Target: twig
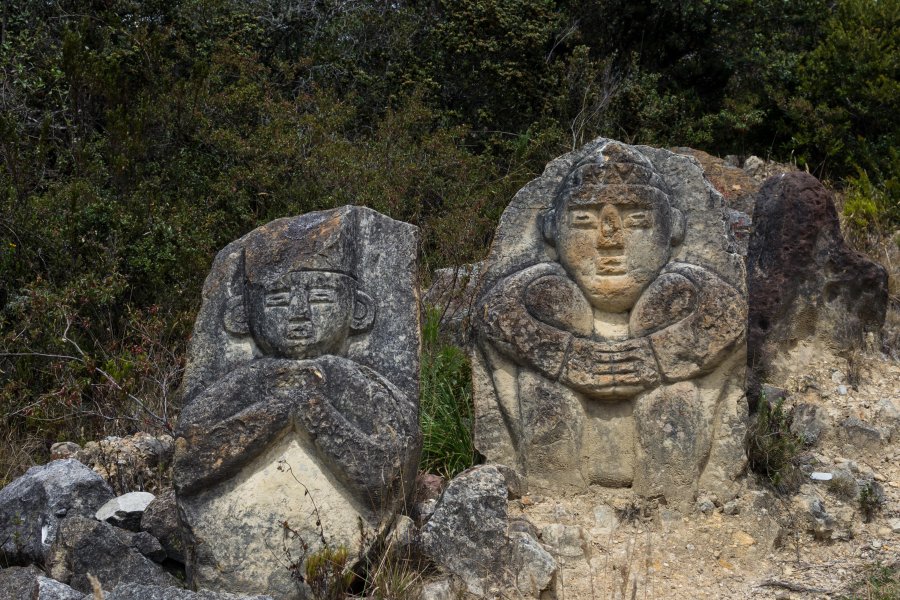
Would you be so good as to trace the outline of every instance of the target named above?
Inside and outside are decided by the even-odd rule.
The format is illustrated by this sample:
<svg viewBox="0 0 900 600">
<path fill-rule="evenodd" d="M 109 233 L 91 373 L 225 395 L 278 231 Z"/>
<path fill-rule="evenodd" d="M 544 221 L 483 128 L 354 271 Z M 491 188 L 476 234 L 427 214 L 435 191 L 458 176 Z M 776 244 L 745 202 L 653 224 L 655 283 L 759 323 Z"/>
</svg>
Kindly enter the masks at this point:
<svg viewBox="0 0 900 600">
<path fill-rule="evenodd" d="M 786 589 L 791 591 L 798 592 L 812 593 L 829 594 L 833 593 L 832 591 L 820 588 L 810 587 L 798 584 L 771 579 L 759 583 L 756 587 L 777 587 Z"/>
</svg>

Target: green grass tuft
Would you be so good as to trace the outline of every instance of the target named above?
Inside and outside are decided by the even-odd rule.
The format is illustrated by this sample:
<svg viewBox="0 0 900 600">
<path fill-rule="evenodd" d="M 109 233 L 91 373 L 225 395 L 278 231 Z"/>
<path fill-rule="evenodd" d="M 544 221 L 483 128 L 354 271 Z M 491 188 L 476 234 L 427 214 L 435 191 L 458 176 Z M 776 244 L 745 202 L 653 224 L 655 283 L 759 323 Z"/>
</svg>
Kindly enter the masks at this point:
<svg viewBox="0 0 900 600">
<path fill-rule="evenodd" d="M 428 312 L 423 330 L 424 345 L 421 364 L 421 409 L 420 418 L 423 436 L 423 448 L 420 470 L 450 478 L 474 464 L 475 452 L 472 437 L 473 412 L 470 362 L 464 351 L 460 348 L 442 343 L 438 336 L 439 312 Z"/>
</svg>

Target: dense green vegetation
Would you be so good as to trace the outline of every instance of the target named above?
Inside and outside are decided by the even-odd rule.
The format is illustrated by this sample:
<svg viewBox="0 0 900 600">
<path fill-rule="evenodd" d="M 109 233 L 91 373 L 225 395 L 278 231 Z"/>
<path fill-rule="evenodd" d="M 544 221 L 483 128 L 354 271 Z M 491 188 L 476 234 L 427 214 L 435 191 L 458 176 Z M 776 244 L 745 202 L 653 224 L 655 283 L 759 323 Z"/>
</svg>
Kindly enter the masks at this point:
<svg viewBox="0 0 900 600">
<path fill-rule="evenodd" d="M 482 257 L 497 218 L 510 197 L 551 158 L 597 135 L 655 145 L 689 145 L 719 154 L 754 154 L 795 162 L 837 182 L 851 177 L 860 219 L 895 226 L 898 219 L 900 0 L 397 0 L 172 0 L 36 1 L 7 0 L 3 5 L 0 59 L 0 401 L 6 447 L 40 452 L 59 438 L 81 438 L 173 424 L 183 350 L 213 253 L 227 242 L 271 218 L 350 203 L 364 204 L 423 228 L 423 270 Z"/>
</svg>

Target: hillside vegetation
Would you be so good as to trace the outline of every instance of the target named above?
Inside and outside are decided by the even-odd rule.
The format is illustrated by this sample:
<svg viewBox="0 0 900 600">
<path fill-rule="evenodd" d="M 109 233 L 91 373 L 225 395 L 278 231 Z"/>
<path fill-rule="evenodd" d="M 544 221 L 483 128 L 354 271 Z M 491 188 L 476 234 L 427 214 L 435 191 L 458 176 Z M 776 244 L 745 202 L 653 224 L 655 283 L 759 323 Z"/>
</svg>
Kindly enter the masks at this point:
<svg viewBox="0 0 900 600">
<path fill-rule="evenodd" d="M 211 257 L 226 243 L 273 218 L 352 203 L 365 205 L 421 227 L 423 278 L 433 269 L 482 257 L 504 205 L 548 160 L 600 134 L 638 144 L 693 146 L 716 154 L 757 155 L 798 164 L 848 190 L 847 212 L 858 231 L 893 231 L 900 222 L 900 0 L 445 0 L 384 2 L 376 0 L 124 0 L 44 2 L 9 0 L 3 4 L 0 62 L 0 410 L 3 417 L 0 480 L 32 461 L 44 459 L 50 443 L 144 430 L 169 430 L 175 422 L 183 353 Z"/>
</svg>

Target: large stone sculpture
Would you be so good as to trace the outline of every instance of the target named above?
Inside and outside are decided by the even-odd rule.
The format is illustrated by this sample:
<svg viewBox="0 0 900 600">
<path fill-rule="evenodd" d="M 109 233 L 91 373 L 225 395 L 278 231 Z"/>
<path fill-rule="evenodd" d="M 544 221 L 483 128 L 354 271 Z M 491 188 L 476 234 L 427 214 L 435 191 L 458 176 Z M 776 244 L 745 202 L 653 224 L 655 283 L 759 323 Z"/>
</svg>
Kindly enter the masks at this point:
<svg viewBox="0 0 900 600">
<path fill-rule="evenodd" d="M 531 489 L 575 492 L 592 486 L 631 487 L 642 496 L 663 497 L 670 505 L 687 506 L 699 488 L 724 494 L 745 463 L 742 448 L 746 406 L 743 390 L 747 309 L 743 264 L 726 225 L 721 196 L 711 187 L 694 159 L 665 151 L 599 139 L 550 163 L 542 176 L 524 187 L 505 210 L 491 251 L 476 312 L 477 343 L 473 360 L 476 412 L 476 446 L 488 459 L 517 469 Z"/>
<path fill-rule="evenodd" d="M 177 429 L 174 475 L 181 521 L 186 537 L 190 584 L 195 587 L 296 598 L 309 594 L 300 582 L 306 558 L 314 553 L 345 547 L 355 558 L 382 534 L 412 486 L 421 445 L 418 424 L 418 293 L 415 286 L 417 230 L 365 208 L 347 207 L 271 222 L 227 246 L 217 256 L 204 288 L 204 301 L 194 329 L 183 387 L 185 405 Z"/>
</svg>

